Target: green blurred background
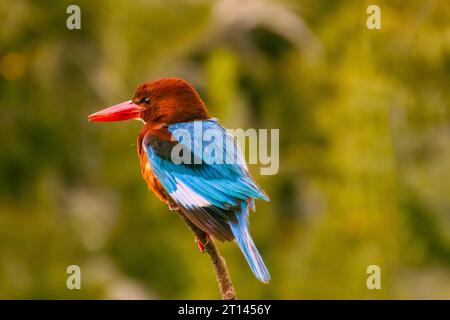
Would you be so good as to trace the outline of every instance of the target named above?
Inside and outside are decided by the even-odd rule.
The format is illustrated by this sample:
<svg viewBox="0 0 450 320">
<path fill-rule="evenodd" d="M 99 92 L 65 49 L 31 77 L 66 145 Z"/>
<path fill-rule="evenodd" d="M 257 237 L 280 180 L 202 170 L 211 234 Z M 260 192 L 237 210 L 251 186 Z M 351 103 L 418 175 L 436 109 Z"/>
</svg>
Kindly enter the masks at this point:
<svg viewBox="0 0 450 320">
<path fill-rule="evenodd" d="M 88 123 L 85 116 L 109 105 L 130 99 L 138 83 L 166 76 L 183 77 L 196 86 L 213 115 L 229 128 L 280 128 L 280 171 L 274 176 L 259 176 L 259 165 L 250 166 L 255 177 L 271 197 L 271 203 L 257 202 L 257 212 L 251 216 L 251 232 L 273 276 L 270 285 L 262 285 L 254 278 L 235 244 L 218 244 L 226 258 L 239 298 L 306 299 L 450 298 L 450 83 L 450 6 L 448 1 L 261 1 L 257 0 L 187 1 L 0 1 L 0 298 L 165 299 L 220 298 L 208 256 L 198 252 L 191 233 L 180 219 L 149 193 L 140 175 L 135 139 L 141 125 L 138 121 L 101 124 Z M 82 291 L 66 289 L 66 267 L 74 263 L 82 268 Z M 81 30 L 66 29 L 66 7 L 72 3 L 81 6 Z M 382 290 L 366 289 L 366 267 L 375 264 L 381 267 Z M 380 5 L 382 30 L 366 29 L 367 5 Z"/>
</svg>

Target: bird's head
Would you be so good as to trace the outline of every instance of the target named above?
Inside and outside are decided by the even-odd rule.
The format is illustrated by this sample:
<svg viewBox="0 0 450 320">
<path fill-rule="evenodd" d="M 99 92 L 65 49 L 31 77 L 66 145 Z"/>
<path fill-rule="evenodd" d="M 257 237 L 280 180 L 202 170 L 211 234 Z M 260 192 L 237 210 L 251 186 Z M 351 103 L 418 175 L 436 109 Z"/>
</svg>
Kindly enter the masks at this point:
<svg viewBox="0 0 450 320">
<path fill-rule="evenodd" d="M 132 99 L 97 112 L 88 116 L 89 121 L 119 121 L 131 119 L 137 119 L 142 121 L 151 125 L 167 125 L 172 123 L 183 122 L 206 119 L 209 117 L 208 112 L 204 104 L 196 90 L 190 84 L 184 80 L 175 78 L 165 78 L 144 83 L 138 86 Z"/>
</svg>

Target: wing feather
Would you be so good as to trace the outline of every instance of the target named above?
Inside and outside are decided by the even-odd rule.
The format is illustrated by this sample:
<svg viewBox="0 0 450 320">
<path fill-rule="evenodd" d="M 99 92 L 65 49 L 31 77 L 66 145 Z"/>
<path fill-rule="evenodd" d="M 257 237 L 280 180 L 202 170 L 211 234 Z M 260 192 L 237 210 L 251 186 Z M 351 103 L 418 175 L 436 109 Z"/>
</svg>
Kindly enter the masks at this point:
<svg viewBox="0 0 450 320">
<path fill-rule="evenodd" d="M 236 213 L 240 212 L 242 202 L 253 203 L 253 199 L 268 199 L 264 192 L 253 179 L 249 173 L 242 155 L 233 137 L 214 119 L 173 124 L 165 128 L 172 136 L 172 140 L 161 139 L 161 134 L 147 133 L 142 141 L 142 148 L 146 153 L 150 165 L 155 176 L 171 198 L 180 208 L 184 215 L 201 229 L 220 240 L 232 240 L 234 237 L 229 223 L 237 220 Z M 201 159 L 202 163 L 173 163 L 170 151 L 176 144 L 182 144 L 184 152 L 188 152 L 192 159 Z M 223 153 L 223 159 L 228 154 L 232 153 L 236 161 L 232 163 L 214 163 L 211 155 L 204 152 L 206 147 L 215 147 Z M 202 141 L 205 130 L 216 130 L 217 136 L 222 137 L 222 141 L 213 140 L 208 142 Z M 183 130 L 192 137 L 189 142 L 176 136 L 176 130 Z M 201 132 L 197 132 L 199 125 Z"/>
</svg>

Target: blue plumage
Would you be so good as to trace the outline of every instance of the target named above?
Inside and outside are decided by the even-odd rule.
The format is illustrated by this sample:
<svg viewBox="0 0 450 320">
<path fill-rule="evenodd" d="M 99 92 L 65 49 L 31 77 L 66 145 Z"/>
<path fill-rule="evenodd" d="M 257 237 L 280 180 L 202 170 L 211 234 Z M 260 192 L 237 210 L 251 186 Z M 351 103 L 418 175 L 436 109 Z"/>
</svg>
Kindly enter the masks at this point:
<svg viewBox="0 0 450 320">
<path fill-rule="evenodd" d="M 246 203 L 243 202 L 241 212 L 237 213 L 238 220 L 237 223 L 230 222 L 229 223 L 236 241 L 236 242 L 243 253 L 252 271 L 259 280 L 267 284 L 270 280 L 270 275 L 258 250 L 255 245 L 251 236 L 248 229 L 248 208 Z"/>
<path fill-rule="evenodd" d="M 171 198 L 188 218 L 202 230 L 221 240 L 230 240 L 235 239 L 256 277 L 263 282 L 270 281 L 270 276 L 259 253 L 254 244 L 248 230 L 249 207 L 253 208 L 255 199 L 270 200 L 249 174 L 245 161 L 233 137 L 214 119 L 196 121 L 179 123 L 169 125 L 167 129 L 183 150 L 181 154 L 189 157 L 191 163 L 181 163 L 174 161 L 173 152 L 169 158 L 166 152 L 162 152 L 162 148 L 167 147 L 168 142 L 160 141 L 150 143 L 149 139 L 158 139 L 154 137 L 144 139 L 142 144 L 154 173 L 159 181 Z"/>
</svg>

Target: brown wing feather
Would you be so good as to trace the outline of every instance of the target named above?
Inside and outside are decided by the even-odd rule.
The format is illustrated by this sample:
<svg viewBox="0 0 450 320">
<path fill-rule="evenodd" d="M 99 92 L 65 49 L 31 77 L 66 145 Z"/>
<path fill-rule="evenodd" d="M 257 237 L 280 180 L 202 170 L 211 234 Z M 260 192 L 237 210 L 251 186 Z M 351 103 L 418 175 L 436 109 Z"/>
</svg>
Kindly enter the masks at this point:
<svg viewBox="0 0 450 320">
<path fill-rule="evenodd" d="M 222 215 L 218 213 L 218 210 L 224 210 L 214 207 L 199 207 L 194 210 L 190 210 L 180 206 L 180 208 L 183 214 L 193 223 L 199 228 L 203 231 L 207 233 L 217 239 L 221 241 L 230 241 L 234 239 L 231 229 L 228 223 L 230 221 L 225 219 Z M 230 211 L 226 214 L 235 216 L 235 212 Z"/>
</svg>

